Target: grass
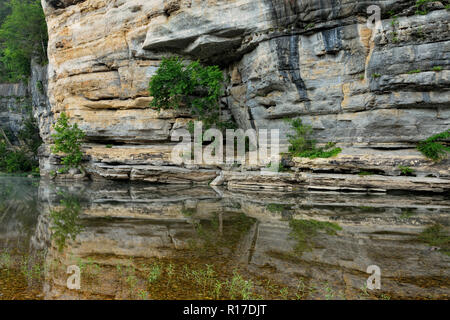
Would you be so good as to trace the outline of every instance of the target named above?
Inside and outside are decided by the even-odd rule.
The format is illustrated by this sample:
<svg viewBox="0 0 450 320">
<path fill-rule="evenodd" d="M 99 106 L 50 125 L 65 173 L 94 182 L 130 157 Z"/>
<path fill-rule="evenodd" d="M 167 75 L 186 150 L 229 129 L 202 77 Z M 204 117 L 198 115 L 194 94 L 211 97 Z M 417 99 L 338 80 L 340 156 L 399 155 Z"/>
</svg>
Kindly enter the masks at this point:
<svg viewBox="0 0 450 320">
<path fill-rule="evenodd" d="M 421 72 L 421 70 L 419 69 L 416 69 L 408 71 L 408 74 L 416 74 Z"/>
<path fill-rule="evenodd" d="M 333 148 L 335 144 L 330 143 L 324 148 L 304 151 L 295 156 L 309 158 L 311 159 L 322 158 L 329 158 L 337 156 L 338 154 L 342 152 L 342 148 Z"/>
<path fill-rule="evenodd" d="M 0 283 L 5 284 L 2 279 L 2 274 L 3 276 L 14 278 L 12 285 L 15 286 L 22 280 L 26 282 L 25 287 L 38 287 L 44 279 L 45 273 L 48 269 L 44 263 L 44 252 L 39 252 L 36 254 L 26 254 L 20 255 L 5 250 L 0 253 Z M 4 293 L 3 289 L 9 292 L 9 288 L 0 288 L 0 292 Z"/>
<path fill-rule="evenodd" d="M 440 66 L 434 66 L 432 70 L 438 72 L 443 70 L 444 69 Z"/>
<path fill-rule="evenodd" d="M 395 26 L 399 24 L 398 19 L 398 15 L 397 17 L 393 11 L 390 11 L 389 13 L 391 17 L 392 21 L 391 19 L 391 26 L 395 28 Z"/>
<path fill-rule="evenodd" d="M 245 300 L 249 300 L 253 297 L 254 285 L 251 280 L 246 280 L 236 271 L 234 271 L 233 276 L 231 280 L 227 282 L 228 295 L 233 299 Z"/>
<path fill-rule="evenodd" d="M 372 76 L 374 78 L 380 78 L 381 76 L 381 74 L 377 73 L 373 73 Z"/>
<path fill-rule="evenodd" d="M 411 168 L 407 166 L 404 166 L 400 165 L 399 164 L 398 169 L 401 171 L 402 175 L 408 176 L 412 176 L 414 174 L 414 170 Z"/>
<path fill-rule="evenodd" d="M 162 269 L 160 265 L 157 264 L 153 264 L 150 268 L 149 273 L 148 271 L 147 279 L 148 283 L 152 283 L 158 280 L 160 277 L 162 273 Z"/>
<path fill-rule="evenodd" d="M 160 259 L 142 260 L 143 258 L 130 259 L 130 263 L 113 265 L 107 264 L 102 266 L 102 273 L 99 277 L 107 275 L 104 279 L 110 279 L 122 285 L 114 286 L 114 295 L 120 299 L 157 300 L 176 300 L 181 299 L 212 300 L 210 299 L 224 300 L 294 299 L 305 298 L 310 291 L 302 281 L 298 287 L 292 286 L 284 286 L 260 274 L 256 275 L 243 268 L 230 269 L 228 264 L 218 260 L 210 264 L 200 262 L 208 260 L 198 260 L 192 257 L 173 260 L 164 258 Z M 95 291 L 98 284 L 87 282 L 83 283 L 84 292 L 90 292 Z M 156 275 L 148 282 L 149 273 Z M 64 273 L 62 269 L 60 275 L 64 277 Z M 98 278 L 97 283 L 101 282 Z"/>
<path fill-rule="evenodd" d="M 374 173 L 369 171 L 363 171 L 365 170 L 361 171 L 357 174 L 360 176 L 365 176 L 374 175 Z"/>
<path fill-rule="evenodd" d="M 11 257 L 9 253 L 10 252 L 2 252 L 0 255 L 0 268 L 6 268 L 6 269 L 10 267 L 11 263 Z"/>
</svg>

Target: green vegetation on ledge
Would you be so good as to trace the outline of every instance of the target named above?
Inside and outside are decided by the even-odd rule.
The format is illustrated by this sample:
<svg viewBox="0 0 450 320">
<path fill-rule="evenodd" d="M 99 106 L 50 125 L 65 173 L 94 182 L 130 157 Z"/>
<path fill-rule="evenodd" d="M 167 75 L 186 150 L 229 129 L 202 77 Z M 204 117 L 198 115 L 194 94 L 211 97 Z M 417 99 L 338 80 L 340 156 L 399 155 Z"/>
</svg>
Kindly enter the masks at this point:
<svg viewBox="0 0 450 320">
<path fill-rule="evenodd" d="M 443 144 L 443 141 L 450 140 L 450 129 L 447 130 L 438 134 L 434 135 L 423 141 L 419 142 L 417 147 L 420 152 L 425 156 L 430 159 L 434 161 L 438 161 L 447 158 L 448 154 L 450 151 L 450 146 Z"/>
<path fill-rule="evenodd" d="M 51 135 L 54 140 L 54 145 L 51 149 L 52 153 L 57 154 L 61 152 L 65 155 L 62 159 L 62 164 L 65 166 L 61 172 L 65 172 L 72 168 L 79 168 L 82 160 L 83 154 L 81 148 L 81 143 L 85 136 L 85 133 L 79 129 L 77 124 L 69 125 L 69 117 L 63 112 L 58 119 L 54 127 L 56 134 Z"/>
<path fill-rule="evenodd" d="M 216 126 L 223 129 L 229 127 L 229 122 L 220 122 L 220 105 L 219 100 L 222 93 L 222 87 L 224 79 L 223 74 L 218 66 L 203 66 L 197 61 L 188 64 L 179 57 L 163 58 L 163 59 L 156 73 L 151 79 L 149 85 L 149 92 L 153 99 L 150 106 L 158 110 L 165 109 L 178 109 L 181 107 L 185 107 L 190 110 L 191 115 L 202 122 L 206 128 Z"/>
<path fill-rule="evenodd" d="M 428 13 L 427 6 L 428 3 L 434 2 L 434 0 L 416 0 L 416 5 L 415 3 L 416 11 L 415 13 L 421 15 L 425 15 Z"/>
<path fill-rule="evenodd" d="M 316 147 L 316 141 L 313 139 L 311 137 L 313 130 L 311 126 L 303 124 L 301 119 L 286 119 L 287 122 L 291 124 L 295 132 L 294 134 L 288 134 L 288 140 L 290 144 L 289 149 L 289 153 L 296 157 L 304 157 L 312 159 L 317 158 L 328 158 L 333 157 L 339 154 L 343 150 L 340 148 L 335 148 L 335 143 L 330 142 L 325 145 L 327 146 L 320 148 Z"/>
<path fill-rule="evenodd" d="M 401 171 L 402 175 L 409 176 L 415 175 L 414 174 L 414 169 L 410 168 L 411 167 L 399 165 L 398 168 Z"/>
</svg>

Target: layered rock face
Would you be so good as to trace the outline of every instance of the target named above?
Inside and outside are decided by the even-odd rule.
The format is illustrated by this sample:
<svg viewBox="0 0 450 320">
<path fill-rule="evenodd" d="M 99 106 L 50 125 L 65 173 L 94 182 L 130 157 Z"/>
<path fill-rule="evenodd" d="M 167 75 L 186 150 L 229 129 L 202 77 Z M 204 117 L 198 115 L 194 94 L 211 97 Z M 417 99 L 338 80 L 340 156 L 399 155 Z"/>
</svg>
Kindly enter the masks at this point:
<svg viewBox="0 0 450 320">
<path fill-rule="evenodd" d="M 42 66 L 33 61 L 31 67 L 31 77 L 27 84 L 23 83 L 8 83 L 0 84 L 0 126 L 6 133 L 11 143 L 19 143 L 18 138 L 20 131 L 23 129 L 25 120 L 32 116 L 37 120 L 41 136 L 46 137 L 48 142 L 50 133 L 52 120 L 51 111 L 47 96 L 47 66 Z"/>
<path fill-rule="evenodd" d="M 21 83 L 15 84 L 0 84 L 0 122 L 1 126 L 11 143 L 17 143 L 18 141 L 17 137 L 22 128 L 22 124 L 27 115 L 27 111 L 29 111 L 30 103 L 29 94 L 27 86 Z"/>
<path fill-rule="evenodd" d="M 222 103 L 225 117 L 231 116 L 242 129 L 282 129 L 282 143 L 286 142 L 284 135 L 290 129 L 284 118 L 300 117 L 314 127 L 314 134 L 318 141 L 324 143 L 331 141 L 361 149 L 360 154 L 367 154 L 367 149 L 404 149 L 406 156 L 416 159 L 406 164 L 414 167 L 415 162 L 424 160 L 414 149 L 417 142 L 450 127 L 449 57 L 450 51 L 449 11 L 444 8 L 448 1 L 433 2 L 427 5 L 425 15 L 416 14 L 416 1 L 313 1 L 250 0 L 218 1 L 175 0 L 171 1 L 118 0 L 112 1 L 95 0 L 61 1 L 43 0 L 49 31 L 49 97 L 52 111 L 56 116 L 64 110 L 87 134 L 88 172 L 97 177 L 165 182 L 184 182 L 188 181 L 207 182 L 217 175 L 218 167 L 175 168 L 169 158 L 171 147 L 170 134 L 186 126 L 190 116 L 184 111 L 158 112 L 149 108 L 148 81 L 155 72 L 162 57 L 177 54 L 193 60 L 198 59 L 207 64 L 219 64 L 228 76 Z M 381 8 L 382 28 L 378 29 L 367 24 L 369 5 L 377 5 Z M 48 172 L 57 161 L 49 157 L 48 149 L 43 158 L 41 172 Z M 105 144 L 113 144 L 113 149 L 105 148 Z M 393 168 L 402 162 L 388 164 Z M 438 168 L 432 175 L 441 175 Z"/>
</svg>

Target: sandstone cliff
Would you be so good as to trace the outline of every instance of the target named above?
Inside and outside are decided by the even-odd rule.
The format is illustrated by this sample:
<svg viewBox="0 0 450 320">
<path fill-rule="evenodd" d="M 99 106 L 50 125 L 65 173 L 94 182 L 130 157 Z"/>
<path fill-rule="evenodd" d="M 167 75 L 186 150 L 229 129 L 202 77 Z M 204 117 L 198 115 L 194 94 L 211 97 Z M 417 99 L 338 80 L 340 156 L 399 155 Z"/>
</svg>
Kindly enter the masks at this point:
<svg viewBox="0 0 450 320">
<path fill-rule="evenodd" d="M 398 175 L 398 164 L 416 167 L 421 177 L 432 175 L 445 180 L 446 187 L 439 190 L 448 190 L 449 162 L 436 165 L 424 159 L 415 149 L 416 142 L 450 127 L 450 94 L 449 87 L 450 41 L 448 0 L 428 3 L 425 15 L 416 14 L 415 1 L 359 1 L 355 0 L 333 1 L 230 0 L 224 1 L 175 0 L 168 1 L 121 0 L 42 0 L 49 28 L 49 78 L 48 91 L 51 110 L 56 116 L 65 110 L 87 134 L 85 149 L 87 172 L 95 178 L 143 180 L 157 182 L 208 182 L 216 177 L 223 168 L 207 166 L 175 167 L 169 158 L 171 148 L 170 133 L 185 126 L 189 119 L 184 112 L 159 112 L 149 109 L 148 83 L 162 57 L 175 54 L 219 65 L 229 75 L 222 103 L 225 116 L 232 117 L 242 129 L 280 128 L 285 134 L 289 129 L 283 118 L 300 116 L 304 121 L 313 125 L 316 138 L 321 142 L 333 141 L 344 147 L 344 153 L 329 162 L 296 160 L 289 164 L 300 172 L 310 170 L 342 174 L 383 167 L 378 173 L 384 175 Z M 371 5 L 379 5 L 382 13 L 382 31 L 367 27 L 367 8 Z M 48 146 L 52 141 L 46 136 L 47 149 L 41 161 L 41 172 L 45 174 L 54 169 L 58 159 L 49 155 Z M 435 183 L 424 178 L 417 183 L 423 187 Z M 391 182 L 371 185 L 384 190 Z M 277 178 L 275 185 L 286 185 L 285 180 Z M 360 181 L 350 182 L 347 187 L 361 185 Z M 307 182 L 293 175 L 291 181 L 300 179 L 302 184 Z M 327 177 L 334 181 L 340 177 Z"/>
</svg>

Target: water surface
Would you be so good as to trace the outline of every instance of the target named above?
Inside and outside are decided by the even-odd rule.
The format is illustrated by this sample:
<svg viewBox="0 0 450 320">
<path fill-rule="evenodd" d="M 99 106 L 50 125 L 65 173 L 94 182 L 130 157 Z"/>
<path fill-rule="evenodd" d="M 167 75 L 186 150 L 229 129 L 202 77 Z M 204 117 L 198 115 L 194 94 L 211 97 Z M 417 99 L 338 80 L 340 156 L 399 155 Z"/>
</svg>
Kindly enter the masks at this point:
<svg viewBox="0 0 450 320">
<path fill-rule="evenodd" d="M 443 195 L 427 195 L 355 194 L 341 193 L 231 192 L 220 188 L 103 182 L 66 183 L 0 176 L 0 299 L 448 299 L 450 292 L 449 270 L 450 260 L 450 197 Z M 381 268 L 381 290 L 370 290 L 366 287 L 367 269 L 372 264 Z M 77 265 L 81 271 L 81 290 L 67 289 L 67 266 Z"/>
</svg>

